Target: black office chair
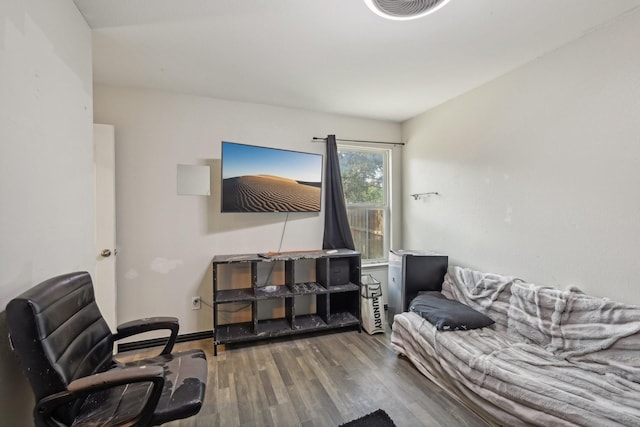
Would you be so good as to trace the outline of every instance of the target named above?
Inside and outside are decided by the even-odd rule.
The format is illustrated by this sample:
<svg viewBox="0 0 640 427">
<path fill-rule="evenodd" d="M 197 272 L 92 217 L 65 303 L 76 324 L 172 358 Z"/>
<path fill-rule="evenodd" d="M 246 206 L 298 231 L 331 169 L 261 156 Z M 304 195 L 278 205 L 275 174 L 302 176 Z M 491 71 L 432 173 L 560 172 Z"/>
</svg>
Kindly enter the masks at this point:
<svg viewBox="0 0 640 427">
<path fill-rule="evenodd" d="M 204 398 L 207 374 L 207 362 L 204 352 L 199 350 L 171 353 L 178 331 L 178 320 L 170 317 L 147 318 L 119 325 L 116 334 L 112 334 L 95 301 L 91 276 L 86 272 L 76 272 L 52 278 L 43 282 L 10 301 L 6 310 L 11 342 L 35 395 L 34 421 L 36 426 L 114 426 L 129 425 L 152 426 L 194 415 L 199 412 Z M 140 333 L 160 329 L 169 329 L 172 334 L 159 356 L 128 363 L 120 363 L 113 358 L 114 341 Z"/>
</svg>

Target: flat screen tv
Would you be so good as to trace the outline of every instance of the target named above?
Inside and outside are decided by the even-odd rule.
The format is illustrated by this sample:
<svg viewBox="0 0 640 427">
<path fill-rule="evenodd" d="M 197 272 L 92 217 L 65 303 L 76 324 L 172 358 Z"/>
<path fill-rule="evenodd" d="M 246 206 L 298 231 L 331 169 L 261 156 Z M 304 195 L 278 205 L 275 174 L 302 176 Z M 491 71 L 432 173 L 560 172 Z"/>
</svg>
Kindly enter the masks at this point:
<svg viewBox="0 0 640 427">
<path fill-rule="evenodd" d="M 226 213 L 235 212 L 319 212 L 321 205 L 322 171 L 323 158 L 322 154 L 308 153 L 222 141 L 222 171 L 221 210 Z"/>
</svg>

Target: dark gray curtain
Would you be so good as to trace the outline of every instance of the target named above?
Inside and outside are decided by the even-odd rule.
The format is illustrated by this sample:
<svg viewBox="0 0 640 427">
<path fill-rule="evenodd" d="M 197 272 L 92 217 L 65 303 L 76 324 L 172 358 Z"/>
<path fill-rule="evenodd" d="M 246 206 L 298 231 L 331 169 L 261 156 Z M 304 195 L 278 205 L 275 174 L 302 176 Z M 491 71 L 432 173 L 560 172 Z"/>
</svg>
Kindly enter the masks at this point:
<svg viewBox="0 0 640 427">
<path fill-rule="evenodd" d="M 323 249 L 336 249 L 345 248 L 354 250 L 355 247 L 348 221 L 339 165 L 336 140 L 335 135 L 328 135 L 326 143 L 327 158 L 325 176 L 326 181 L 325 192 L 325 222 L 323 244 Z"/>
</svg>

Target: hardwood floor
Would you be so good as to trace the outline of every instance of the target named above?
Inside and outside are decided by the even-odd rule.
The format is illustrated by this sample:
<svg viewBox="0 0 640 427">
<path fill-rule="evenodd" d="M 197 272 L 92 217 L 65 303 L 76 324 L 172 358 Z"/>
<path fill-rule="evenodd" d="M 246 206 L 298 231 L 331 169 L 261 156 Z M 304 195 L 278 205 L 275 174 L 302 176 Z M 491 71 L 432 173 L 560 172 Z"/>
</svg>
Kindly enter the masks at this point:
<svg viewBox="0 0 640 427">
<path fill-rule="evenodd" d="M 177 344 L 175 350 L 202 348 L 207 352 L 209 371 L 205 405 L 197 416 L 164 425 L 168 427 L 211 426 L 230 427 L 234 426 L 277 427 L 295 426 L 314 427 L 334 427 L 381 408 L 387 412 L 398 427 L 409 426 L 483 426 L 487 424 L 472 412 L 451 399 L 438 387 L 421 375 L 407 359 L 398 356 L 389 346 L 389 334 L 369 335 L 365 332 L 347 331 L 329 334 L 305 336 L 293 339 L 258 342 L 237 346 L 219 347 L 218 357 L 213 357 L 212 339 Z"/>
</svg>

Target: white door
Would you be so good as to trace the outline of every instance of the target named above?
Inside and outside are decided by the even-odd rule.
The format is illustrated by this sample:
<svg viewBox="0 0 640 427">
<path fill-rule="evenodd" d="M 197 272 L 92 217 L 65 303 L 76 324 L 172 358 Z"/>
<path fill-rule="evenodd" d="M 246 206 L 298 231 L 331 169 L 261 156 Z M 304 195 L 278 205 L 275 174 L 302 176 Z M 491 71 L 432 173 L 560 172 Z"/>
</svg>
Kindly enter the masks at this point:
<svg viewBox="0 0 640 427">
<path fill-rule="evenodd" d="M 95 228 L 96 254 L 96 269 L 94 281 L 96 300 L 103 316 L 112 330 L 116 330 L 116 254 L 115 203 L 115 150 L 114 127 L 110 125 L 94 124 L 94 163 L 95 185 Z"/>
</svg>

